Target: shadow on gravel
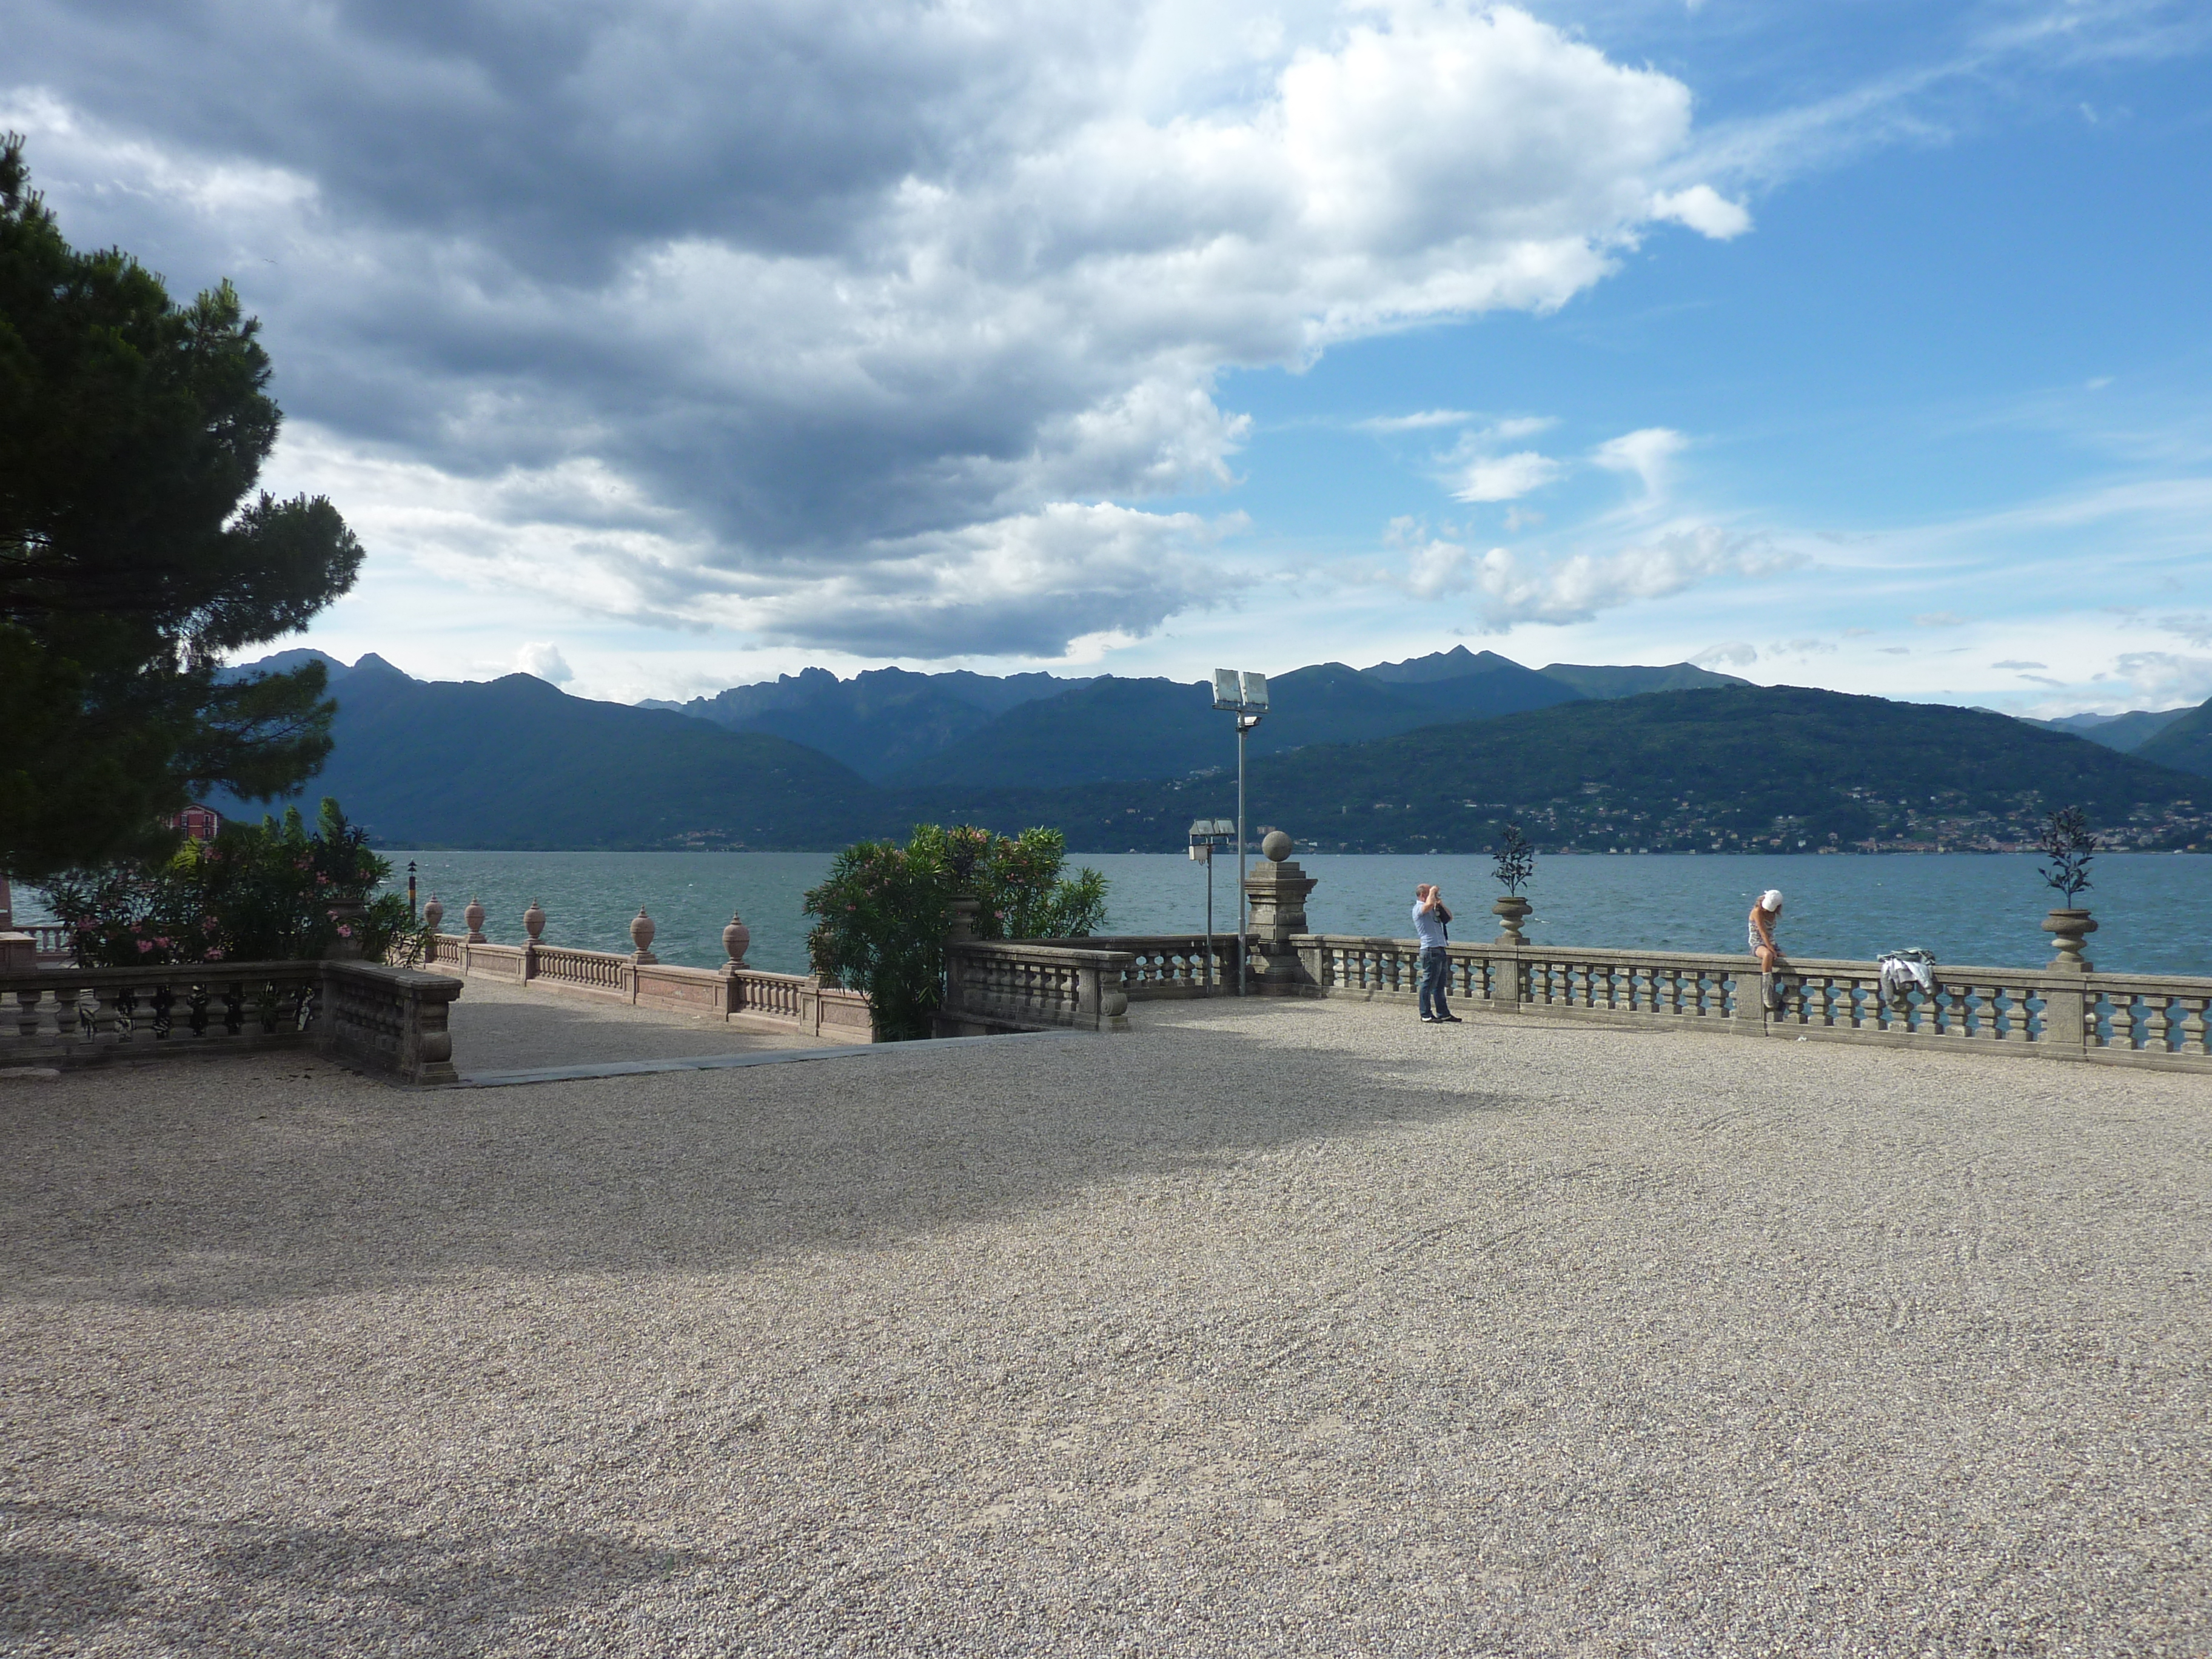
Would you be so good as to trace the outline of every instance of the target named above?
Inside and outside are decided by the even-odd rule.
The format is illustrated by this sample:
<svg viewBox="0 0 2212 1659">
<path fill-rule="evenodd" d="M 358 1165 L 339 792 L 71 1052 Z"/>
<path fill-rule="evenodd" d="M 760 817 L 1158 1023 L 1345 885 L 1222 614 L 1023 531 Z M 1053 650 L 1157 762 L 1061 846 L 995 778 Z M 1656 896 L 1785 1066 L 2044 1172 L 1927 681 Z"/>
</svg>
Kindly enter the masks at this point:
<svg viewBox="0 0 2212 1659">
<path fill-rule="evenodd" d="M 0 1179 L 0 1264 L 21 1296 L 166 1306 L 236 1305 L 413 1284 L 483 1267 L 527 1273 L 707 1273 L 793 1249 L 860 1248 L 959 1225 L 1089 1187 L 1248 1151 L 1466 1114 L 1539 1109 L 1441 1079 L 1437 1087 L 1377 1079 L 1372 1061 L 1298 1035 L 1299 1005 L 1233 1009 L 1215 1003 L 1201 1017 L 1227 1028 L 1197 1031 L 1167 1022 L 1134 1035 L 1042 1043 L 939 1048 L 927 1043 L 821 1063 L 562 1083 L 492 1091 L 408 1094 L 330 1074 L 288 1083 L 281 1068 L 210 1061 L 194 1073 L 206 1086 L 156 1104 L 44 1091 L 33 1114 L 20 1101 L 0 1121 L 14 1172 Z M 1483 1029 L 1473 1023 L 1434 1033 L 1437 1053 Z"/>
<path fill-rule="evenodd" d="M 593 1534 L 409 1535 L 341 1527 L 276 1528 L 234 1521 L 195 1523 L 171 1515 L 31 1504 L 0 1506 L 9 1525 L 93 1532 L 119 1541 L 131 1554 L 159 1559 L 159 1595 L 135 1606 L 145 1585 L 90 1557 L 38 1551 L 0 1552 L 0 1636 L 61 1636 L 136 1614 L 189 1638 L 191 1651 L 308 1658 L 353 1645 L 336 1633 L 374 1628 L 380 1648 L 411 1647 L 440 1654 L 465 1652 L 516 1633 L 507 1626 L 597 1603 L 635 1584 L 690 1575 L 715 1559 L 688 1551 L 645 1548 Z"/>
</svg>

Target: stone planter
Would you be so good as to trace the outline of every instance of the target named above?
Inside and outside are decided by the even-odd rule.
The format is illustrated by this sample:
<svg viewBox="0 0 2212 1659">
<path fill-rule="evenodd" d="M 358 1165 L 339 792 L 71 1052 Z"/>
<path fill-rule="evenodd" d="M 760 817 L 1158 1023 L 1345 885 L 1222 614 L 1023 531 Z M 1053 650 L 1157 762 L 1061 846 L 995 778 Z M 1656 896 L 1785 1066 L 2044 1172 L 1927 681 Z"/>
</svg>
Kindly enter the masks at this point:
<svg viewBox="0 0 2212 1659">
<path fill-rule="evenodd" d="M 2085 973 L 2094 971 L 2093 964 L 2083 956 L 2087 934 L 2097 931 L 2099 926 L 2087 908 L 2054 908 L 2041 925 L 2042 930 L 2052 934 L 2058 954 L 2048 965 L 2047 971 Z"/>
<path fill-rule="evenodd" d="M 1510 895 L 1498 899 L 1492 907 L 1493 914 L 1499 918 L 1501 933 L 1494 942 L 1501 945 L 1522 946 L 1527 944 L 1521 926 L 1533 908 L 1531 902 L 1521 896 Z"/>
</svg>

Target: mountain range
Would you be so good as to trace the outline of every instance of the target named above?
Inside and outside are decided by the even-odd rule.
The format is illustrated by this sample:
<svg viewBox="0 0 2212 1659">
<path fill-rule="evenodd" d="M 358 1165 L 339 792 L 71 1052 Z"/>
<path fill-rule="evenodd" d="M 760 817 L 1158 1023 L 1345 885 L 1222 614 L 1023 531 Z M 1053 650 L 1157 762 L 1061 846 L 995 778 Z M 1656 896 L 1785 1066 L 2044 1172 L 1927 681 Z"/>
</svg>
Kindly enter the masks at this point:
<svg viewBox="0 0 2212 1659">
<path fill-rule="evenodd" d="M 732 730 L 781 736 L 837 758 L 872 783 L 915 787 L 1015 787 L 1184 775 L 1224 765 L 1222 718 L 1212 709 L 1211 684 L 1109 676 L 1065 680 L 1037 672 L 997 678 L 963 672 L 927 675 L 896 669 L 864 672 L 847 680 L 816 668 L 689 702 L 642 705 L 687 714 Z M 1395 734 L 1445 720 L 1488 717 L 1586 698 L 1745 682 L 1684 664 L 1659 669 L 1555 665 L 1536 672 L 1491 652 L 1471 653 L 1463 647 L 1358 671 L 1336 662 L 1298 669 L 1273 682 L 1273 710 L 1248 739 L 1251 754 L 1277 753 L 1316 743 L 1357 742 Z"/>
<path fill-rule="evenodd" d="M 2075 803 L 2131 844 L 2186 847 L 2205 841 L 2212 790 L 2212 706 L 2176 712 L 2131 755 L 2043 725 L 1984 711 L 1749 684 L 1696 668 L 1553 665 L 1541 671 L 1463 648 L 1363 670 L 1322 664 L 1276 678 L 1249 765 L 1253 817 L 1282 823 L 1305 845 L 1341 850 L 1480 849 L 1510 819 L 1549 848 L 1692 848 L 2014 845 L 2050 805 Z M 846 754 L 682 708 L 591 702 L 520 673 L 490 682 L 418 683 L 374 655 L 331 668 L 338 711 L 331 761 L 302 795 L 335 794 L 383 845 L 532 848 L 830 848 L 927 820 L 1061 827 L 1077 850 L 1177 850 L 1189 819 L 1234 811 L 1234 738 L 1206 686 L 1108 676 L 1081 681 L 880 672 L 841 682 L 820 670 L 702 700 L 744 721 L 818 710 Z M 233 672 L 295 666 L 300 653 Z M 216 799 L 220 810 L 255 814 L 258 805 Z"/>
</svg>

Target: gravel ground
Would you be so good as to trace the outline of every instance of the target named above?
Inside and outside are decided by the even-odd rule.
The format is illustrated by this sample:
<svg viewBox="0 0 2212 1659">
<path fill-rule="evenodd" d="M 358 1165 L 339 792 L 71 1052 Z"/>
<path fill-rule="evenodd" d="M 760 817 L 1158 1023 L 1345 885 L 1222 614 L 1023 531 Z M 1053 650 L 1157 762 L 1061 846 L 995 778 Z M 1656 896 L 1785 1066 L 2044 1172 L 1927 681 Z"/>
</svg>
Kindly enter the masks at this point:
<svg viewBox="0 0 2212 1659">
<path fill-rule="evenodd" d="M 753 1031 L 714 1018 L 638 1009 L 623 1003 L 571 993 L 536 991 L 472 977 L 450 1011 L 455 1065 L 463 1076 L 563 1065 L 671 1058 L 824 1046 L 811 1032 Z"/>
<path fill-rule="evenodd" d="M 0 1378 L 0 1650 L 117 1655 L 2202 1654 L 2212 1649 L 2211 1078 L 1471 1019 L 1447 1029 L 1358 1005 L 1140 1005 L 1136 1034 L 447 1095 L 402 1093 L 291 1056 L 0 1083 L 6 1360 Z"/>
</svg>

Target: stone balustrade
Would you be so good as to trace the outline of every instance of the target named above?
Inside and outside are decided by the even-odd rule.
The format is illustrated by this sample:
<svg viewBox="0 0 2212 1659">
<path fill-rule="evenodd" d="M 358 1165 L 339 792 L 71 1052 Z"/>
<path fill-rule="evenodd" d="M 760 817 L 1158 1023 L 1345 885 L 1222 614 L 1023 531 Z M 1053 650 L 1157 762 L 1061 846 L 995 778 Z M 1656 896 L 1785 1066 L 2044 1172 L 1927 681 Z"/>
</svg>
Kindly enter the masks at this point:
<svg viewBox="0 0 2212 1659">
<path fill-rule="evenodd" d="M 0 976 L 0 1066 L 76 1066 L 286 1048 L 313 1048 L 356 1068 L 415 1084 L 454 1080 L 446 1010 L 463 988 L 455 979 L 356 962 L 285 961 L 118 969 L 47 968 Z"/>
<path fill-rule="evenodd" d="M 1191 935 L 1100 936 L 1022 940 L 1024 945 L 1074 950 L 1106 951 L 1127 954 L 1131 959 L 1123 976 L 1122 990 L 1129 1000 L 1167 1000 L 1216 994 L 1235 990 L 1237 940 L 1236 934 Z"/>
<path fill-rule="evenodd" d="M 933 1036 L 953 1036 L 1066 1029 L 1095 1031 L 1127 1031 L 1127 979 L 1137 956 L 1132 951 L 1097 947 L 1107 941 L 1011 942 L 967 940 L 947 941 L 945 996 L 933 1024 Z"/>
<path fill-rule="evenodd" d="M 482 906 L 470 905 L 468 935 L 432 933 L 425 964 L 459 974 L 544 990 L 601 997 L 647 1009 L 721 1019 L 741 1030 L 805 1033 L 825 1043 L 866 1043 L 875 1040 L 866 995 L 801 975 L 769 973 L 749 966 L 742 960 L 750 933 L 736 917 L 723 930 L 724 947 L 731 955 L 719 969 L 687 968 L 659 962 L 649 948 L 658 929 L 642 909 L 629 926 L 635 949 L 631 953 L 603 952 L 547 945 L 540 939 L 545 915 L 535 903 L 525 915 L 526 941 L 520 945 L 495 944 L 483 935 Z M 425 917 L 443 918 L 442 906 L 434 913 L 426 906 Z"/>
<path fill-rule="evenodd" d="M 1940 966 L 1934 993 L 1886 991 L 1875 963 L 1815 959 L 1791 961 L 1778 980 L 1779 1009 L 1764 1006 L 1758 963 L 1750 957 L 1456 943 L 1449 948 L 1449 995 L 1486 1011 L 1649 1026 L 1656 1022 L 1740 1035 L 2031 1054 L 2036 1057 L 2199 1069 L 2212 1066 L 2207 1034 L 2212 979 L 1971 966 Z M 1413 940 L 1306 934 L 1294 942 L 1318 994 L 1413 1004 L 1417 999 L 1419 945 Z"/>
</svg>

